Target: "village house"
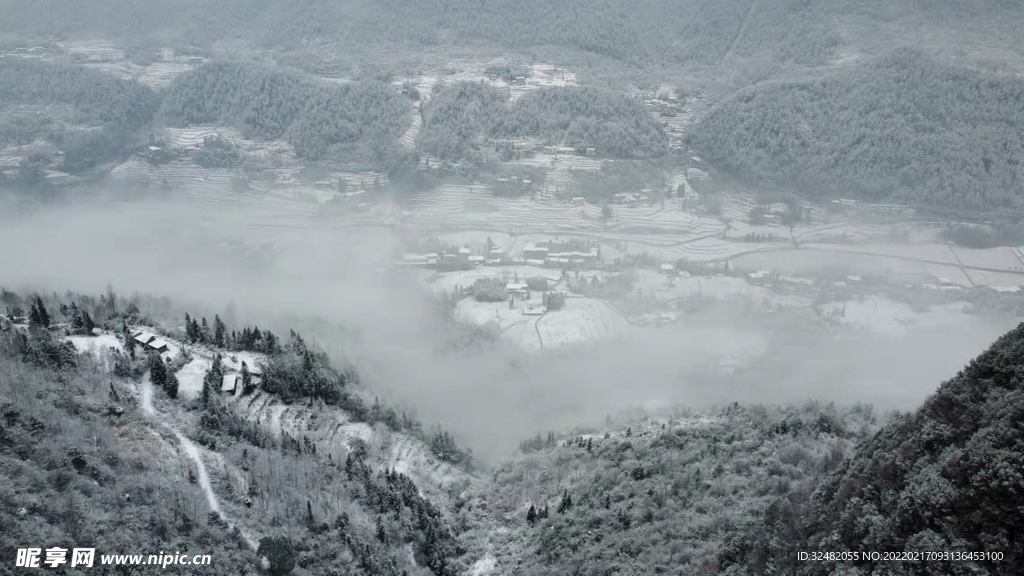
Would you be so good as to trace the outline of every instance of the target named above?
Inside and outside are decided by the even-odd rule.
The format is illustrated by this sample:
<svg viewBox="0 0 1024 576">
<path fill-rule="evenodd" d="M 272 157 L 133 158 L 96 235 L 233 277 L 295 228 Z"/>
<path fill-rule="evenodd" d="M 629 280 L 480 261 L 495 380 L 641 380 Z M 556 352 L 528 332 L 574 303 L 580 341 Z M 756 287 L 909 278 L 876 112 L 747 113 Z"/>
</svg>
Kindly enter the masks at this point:
<svg viewBox="0 0 1024 576">
<path fill-rule="evenodd" d="M 169 350 L 169 346 L 167 342 L 159 338 L 155 335 L 146 331 L 139 331 L 132 334 L 131 336 L 134 341 L 148 350 L 157 352 L 161 354 L 166 352 Z"/>
</svg>

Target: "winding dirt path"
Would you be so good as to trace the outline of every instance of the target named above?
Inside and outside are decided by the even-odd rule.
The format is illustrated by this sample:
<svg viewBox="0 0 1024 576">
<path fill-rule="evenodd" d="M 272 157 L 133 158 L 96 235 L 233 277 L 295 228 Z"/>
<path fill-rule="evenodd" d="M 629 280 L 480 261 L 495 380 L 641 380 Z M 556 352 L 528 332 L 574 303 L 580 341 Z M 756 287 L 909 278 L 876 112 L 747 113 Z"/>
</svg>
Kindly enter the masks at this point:
<svg viewBox="0 0 1024 576">
<path fill-rule="evenodd" d="M 153 405 L 153 387 L 149 370 L 143 376 L 139 387 L 140 399 L 140 408 L 145 415 L 153 418 L 156 424 L 173 433 L 178 440 L 184 454 L 190 458 L 196 466 L 198 484 L 204 493 L 210 510 L 219 514 L 224 518 L 230 531 L 238 527 L 247 544 L 254 550 L 258 549 L 257 538 L 239 524 L 234 522 L 224 514 L 214 491 L 199 447 L 162 417 Z"/>
</svg>

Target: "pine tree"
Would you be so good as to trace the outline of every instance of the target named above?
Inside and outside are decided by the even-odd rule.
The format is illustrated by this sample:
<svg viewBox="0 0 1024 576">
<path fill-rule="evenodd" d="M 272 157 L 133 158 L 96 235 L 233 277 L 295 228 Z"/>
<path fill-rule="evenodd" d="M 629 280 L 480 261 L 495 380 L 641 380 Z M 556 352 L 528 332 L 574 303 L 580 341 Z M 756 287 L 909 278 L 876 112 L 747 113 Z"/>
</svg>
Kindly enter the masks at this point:
<svg viewBox="0 0 1024 576">
<path fill-rule="evenodd" d="M 87 333 L 91 333 L 95 326 L 94 322 L 86 310 L 82 310 L 82 318 L 83 328 Z"/>
<path fill-rule="evenodd" d="M 212 340 L 210 332 L 209 326 L 204 316 L 201 321 L 200 337 L 200 341 L 205 344 L 209 344 Z"/>
<path fill-rule="evenodd" d="M 542 511 L 539 515 L 539 518 L 544 519 L 548 518 L 549 516 L 549 511 L 548 506 L 546 503 Z"/>
<path fill-rule="evenodd" d="M 159 355 L 153 355 L 151 359 L 150 375 L 150 379 L 153 384 L 161 388 L 166 389 L 168 371 L 164 362 Z"/>
<path fill-rule="evenodd" d="M 31 306 L 29 314 L 29 322 L 30 326 L 37 326 L 41 324 L 39 312 L 34 302 Z"/>
<path fill-rule="evenodd" d="M 39 324 L 45 328 L 50 326 L 50 318 L 48 313 L 45 308 L 40 296 L 36 295 L 36 304 L 38 315 Z"/>
<path fill-rule="evenodd" d="M 571 509 L 573 504 L 572 501 L 571 496 L 566 488 L 563 494 L 562 499 L 557 509 L 558 514 L 564 513 Z"/>
<path fill-rule="evenodd" d="M 179 386 L 179 382 L 175 374 L 169 371 L 167 377 L 164 388 L 169 398 L 173 399 L 177 398 Z"/>
<path fill-rule="evenodd" d="M 212 395 L 220 390 L 223 380 L 223 371 L 221 365 L 221 356 L 218 354 L 214 359 L 213 364 L 204 377 L 202 393 L 202 401 L 204 406 L 209 405 L 210 399 Z"/>
<path fill-rule="evenodd" d="M 195 342 L 194 333 L 192 327 L 192 320 L 187 312 L 185 315 L 185 325 L 186 338 L 190 344 Z"/>
<path fill-rule="evenodd" d="M 215 315 L 214 326 L 214 344 L 218 347 L 223 348 L 225 345 L 225 339 L 226 327 L 224 323 L 220 318 L 219 315 Z"/>
<path fill-rule="evenodd" d="M 245 361 L 243 361 L 241 365 L 242 393 L 244 395 L 252 394 L 255 390 L 251 374 Z"/>
<path fill-rule="evenodd" d="M 533 504 L 531 504 L 526 517 L 528 524 L 532 526 L 536 522 L 537 518 L 537 512 Z"/>
</svg>

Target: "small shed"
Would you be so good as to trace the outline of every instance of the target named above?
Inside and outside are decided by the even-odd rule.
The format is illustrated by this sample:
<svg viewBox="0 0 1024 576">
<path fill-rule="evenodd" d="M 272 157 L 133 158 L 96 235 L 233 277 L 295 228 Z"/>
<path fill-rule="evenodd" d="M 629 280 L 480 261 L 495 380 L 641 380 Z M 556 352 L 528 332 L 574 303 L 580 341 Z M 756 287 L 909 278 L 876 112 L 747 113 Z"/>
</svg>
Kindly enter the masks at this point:
<svg viewBox="0 0 1024 576">
<path fill-rule="evenodd" d="M 221 391 L 223 393 L 235 394 L 237 388 L 238 378 L 237 374 L 227 374 L 223 376 Z"/>
</svg>

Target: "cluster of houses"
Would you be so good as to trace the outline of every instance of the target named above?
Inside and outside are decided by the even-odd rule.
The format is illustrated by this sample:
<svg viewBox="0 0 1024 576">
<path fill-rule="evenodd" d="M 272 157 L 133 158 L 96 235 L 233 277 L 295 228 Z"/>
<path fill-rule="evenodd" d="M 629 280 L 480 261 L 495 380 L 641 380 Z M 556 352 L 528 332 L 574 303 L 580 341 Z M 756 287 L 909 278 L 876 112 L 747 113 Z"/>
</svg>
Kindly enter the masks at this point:
<svg viewBox="0 0 1024 576">
<path fill-rule="evenodd" d="M 462 264 L 470 266 L 485 265 L 497 265 L 501 263 L 502 253 L 499 251 L 493 254 L 474 254 L 471 248 L 465 246 L 454 250 L 441 250 L 437 252 L 423 253 L 405 253 L 397 264 L 410 266 L 437 267 L 447 265 L 453 265 Z"/>
<path fill-rule="evenodd" d="M 531 265 L 562 269 L 577 268 L 597 264 L 600 260 L 600 247 L 596 245 L 583 249 L 571 249 L 554 242 L 539 242 L 527 244 L 523 249 L 520 257 L 509 258 L 504 249 L 496 245 L 488 238 L 484 248 L 477 253 L 465 246 L 457 249 L 427 253 L 405 253 L 397 264 L 409 266 L 440 267 L 449 264 L 463 263 L 470 266 L 485 265 L 491 266 L 508 265 Z"/>
<path fill-rule="evenodd" d="M 554 242 L 539 242 L 526 244 L 522 251 L 521 259 L 513 259 L 513 263 L 517 263 L 562 269 L 583 267 L 596 265 L 600 260 L 600 245 L 592 246 L 585 250 L 579 249 L 571 249 Z"/>
</svg>

